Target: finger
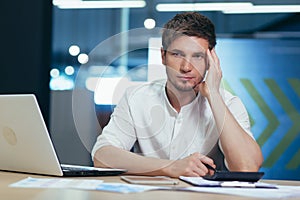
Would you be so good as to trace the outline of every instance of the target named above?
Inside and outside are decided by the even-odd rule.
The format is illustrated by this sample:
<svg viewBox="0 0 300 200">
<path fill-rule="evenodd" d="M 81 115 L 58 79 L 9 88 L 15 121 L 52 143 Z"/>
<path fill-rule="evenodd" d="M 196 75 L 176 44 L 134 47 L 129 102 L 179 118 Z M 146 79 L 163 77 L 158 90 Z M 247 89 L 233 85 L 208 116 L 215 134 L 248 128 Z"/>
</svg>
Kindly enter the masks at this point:
<svg viewBox="0 0 300 200">
<path fill-rule="evenodd" d="M 208 49 L 207 51 L 208 63 L 209 69 L 212 71 L 213 75 L 215 71 L 218 71 L 216 65 L 217 65 L 216 62 L 215 62 L 211 51 Z"/>
<path fill-rule="evenodd" d="M 195 159 L 194 162 L 197 166 L 196 168 L 192 168 L 194 169 L 192 170 L 200 176 L 205 176 L 207 174 L 213 175 L 215 172 L 216 171 L 212 169 L 208 169 L 208 167 L 204 165 L 206 164 L 209 165 L 215 169 L 216 168 L 216 164 L 215 166 L 213 159 L 202 154 L 198 152 L 194 152 L 196 153 L 191 154 L 191 157 L 196 157 L 196 161 Z"/>
<path fill-rule="evenodd" d="M 221 71 L 219 58 L 218 57 L 216 53 L 215 48 L 213 48 L 211 52 L 212 57 L 215 63 L 216 69 L 219 71 Z"/>
<path fill-rule="evenodd" d="M 210 169 L 206 166 L 205 165 L 205 164 L 209 165 L 214 168 L 216 167 L 212 159 L 199 153 L 195 153 L 194 156 L 197 156 L 197 160 L 196 158 L 195 163 L 196 164 L 198 169 L 195 171 L 198 173 L 202 175 L 202 176 L 208 173 L 211 174 L 215 173 L 214 172 L 214 170 Z"/>
<path fill-rule="evenodd" d="M 215 62 L 218 63 L 219 63 L 219 59 L 216 53 L 215 48 L 213 48 L 211 52 L 212 57 Z"/>
<path fill-rule="evenodd" d="M 196 152 L 192 154 L 191 154 L 188 159 L 191 163 L 190 162 L 190 167 L 188 171 L 188 173 L 184 173 L 188 176 L 203 176 L 207 174 L 208 172 L 208 171 L 205 167 L 201 162 L 199 158 L 201 155 L 200 153 Z"/>
<path fill-rule="evenodd" d="M 212 175 L 216 172 L 215 171 L 216 166 L 214 164 L 210 164 L 212 165 L 203 162 L 199 160 L 200 162 L 198 165 L 198 166 L 205 174 L 209 174 Z"/>
<path fill-rule="evenodd" d="M 211 61 L 210 60 L 211 54 L 209 50 L 209 48 L 206 52 L 206 69 L 207 71 L 210 67 L 210 63 Z"/>
<path fill-rule="evenodd" d="M 193 168 L 193 172 L 199 175 L 200 176 L 204 176 L 209 173 L 209 171 L 205 165 L 201 162 L 199 158 L 195 161 L 195 167 Z"/>
<path fill-rule="evenodd" d="M 195 168 L 193 172 L 196 174 L 198 175 L 196 176 L 206 176 L 204 175 L 208 174 L 209 171 L 207 169 L 198 167 L 196 168 Z"/>
<path fill-rule="evenodd" d="M 186 174 L 186 176 L 195 177 L 199 177 L 200 176 L 196 171 L 192 171 L 191 173 Z"/>
<path fill-rule="evenodd" d="M 206 156 L 202 155 L 201 156 L 199 159 L 201 162 L 209 165 L 215 168 L 216 166 L 214 163 L 213 159 L 210 158 Z"/>
<path fill-rule="evenodd" d="M 210 65 L 214 62 L 211 51 L 208 49 L 207 51 L 208 65 L 210 68 Z"/>
</svg>

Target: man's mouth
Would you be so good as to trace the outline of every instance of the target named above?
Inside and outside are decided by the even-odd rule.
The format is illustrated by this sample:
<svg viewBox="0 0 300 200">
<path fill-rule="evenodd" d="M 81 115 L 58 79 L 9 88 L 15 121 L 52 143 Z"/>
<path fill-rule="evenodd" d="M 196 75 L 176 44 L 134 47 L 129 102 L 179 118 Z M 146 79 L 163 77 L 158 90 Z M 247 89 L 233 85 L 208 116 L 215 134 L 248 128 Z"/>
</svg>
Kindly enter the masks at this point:
<svg viewBox="0 0 300 200">
<path fill-rule="evenodd" d="M 186 81 L 192 80 L 194 77 L 188 76 L 178 76 L 179 79 Z"/>
</svg>

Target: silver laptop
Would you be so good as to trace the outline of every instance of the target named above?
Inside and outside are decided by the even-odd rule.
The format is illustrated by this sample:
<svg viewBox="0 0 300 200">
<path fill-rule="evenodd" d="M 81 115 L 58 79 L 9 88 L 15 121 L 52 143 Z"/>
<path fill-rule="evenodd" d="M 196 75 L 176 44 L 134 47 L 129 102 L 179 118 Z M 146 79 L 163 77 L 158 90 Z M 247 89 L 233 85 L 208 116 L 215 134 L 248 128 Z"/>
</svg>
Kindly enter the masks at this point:
<svg viewBox="0 0 300 200">
<path fill-rule="evenodd" d="M 127 171 L 123 169 L 97 168 L 86 166 L 66 165 L 60 164 L 46 126 L 37 101 L 33 94 L 26 94 L 24 95 L 0 95 L 0 170 L 21 172 L 39 174 L 59 176 L 97 176 L 118 175 Z"/>
</svg>

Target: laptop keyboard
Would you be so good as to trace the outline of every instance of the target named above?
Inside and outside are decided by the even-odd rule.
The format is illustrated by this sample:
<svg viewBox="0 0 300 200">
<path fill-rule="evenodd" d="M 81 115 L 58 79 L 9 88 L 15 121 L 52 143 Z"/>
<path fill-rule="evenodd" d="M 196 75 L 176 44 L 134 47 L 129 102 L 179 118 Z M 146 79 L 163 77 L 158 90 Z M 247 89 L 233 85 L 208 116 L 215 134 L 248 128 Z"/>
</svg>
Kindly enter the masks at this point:
<svg viewBox="0 0 300 200">
<path fill-rule="evenodd" d="M 78 166 L 66 165 L 62 164 L 61 166 L 64 172 L 65 171 L 87 171 L 96 170 L 92 167 L 84 166 Z"/>
</svg>

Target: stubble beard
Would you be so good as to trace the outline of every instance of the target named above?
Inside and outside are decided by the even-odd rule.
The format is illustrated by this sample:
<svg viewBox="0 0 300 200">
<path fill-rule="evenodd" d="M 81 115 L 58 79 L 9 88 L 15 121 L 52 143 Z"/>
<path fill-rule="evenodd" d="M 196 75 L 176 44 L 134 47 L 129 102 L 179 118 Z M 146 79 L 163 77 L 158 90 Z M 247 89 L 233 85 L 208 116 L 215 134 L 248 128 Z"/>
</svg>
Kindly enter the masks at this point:
<svg viewBox="0 0 300 200">
<path fill-rule="evenodd" d="M 178 82 L 171 80 L 169 80 L 169 81 L 177 91 L 182 92 L 186 92 L 193 91 L 193 90 L 195 86 L 192 85 L 187 82 L 189 81 L 182 81 Z"/>
</svg>

